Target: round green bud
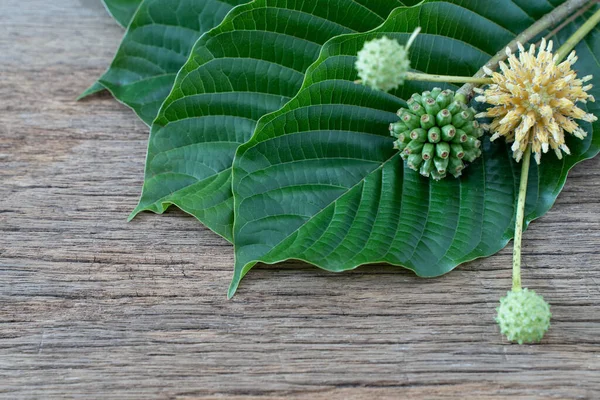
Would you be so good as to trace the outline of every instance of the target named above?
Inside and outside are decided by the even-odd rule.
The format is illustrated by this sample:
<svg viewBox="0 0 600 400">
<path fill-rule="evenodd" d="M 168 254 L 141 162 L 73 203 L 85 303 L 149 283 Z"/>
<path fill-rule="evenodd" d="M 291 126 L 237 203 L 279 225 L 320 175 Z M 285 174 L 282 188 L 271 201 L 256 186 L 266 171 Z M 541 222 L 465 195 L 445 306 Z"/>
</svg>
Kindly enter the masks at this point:
<svg viewBox="0 0 600 400">
<path fill-rule="evenodd" d="M 365 43 L 363 47 L 358 53 L 355 65 L 359 78 L 363 84 L 375 89 L 386 91 L 386 92 L 397 88 L 404 83 L 404 77 L 410 66 L 410 61 L 408 57 L 408 52 L 405 47 L 399 44 L 396 40 L 390 39 L 385 36 L 384 37 L 372 40 Z"/>
<path fill-rule="evenodd" d="M 465 102 L 466 98 L 458 96 L 451 90 L 443 90 L 438 87 L 431 90 L 413 94 L 407 102 L 407 107 L 399 109 L 397 114 L 401 119 L 390 126 L 390 134 L 398 139 L 395 148 L 402 151 L 401 158 L 408 161 L 407 166 L 425 176 L 438 180 L 443 178 L 448 174 L 458 178 L 466 166 L 465 163 L 471 163 L 481 155 L 480 126 L 474 119 L 474 113 Z M 417 160 L 417 153 L 423 161 Z"/>
<path fill-rule="evenodd" d="M 506 296 L 500 299 L 500 305 L 497 309 L 497 313 L 496 321 L 500 328 L 502 334 L 506 336 L 509 341 L 521 344 L 526 343 L 535 343 L 540 342 L 550 325 L 551 314 L 549 304 L 544 300 L 542 296 L 535 293 L 535 291 L 526 289 L 509 291 Z"/>
</svg>

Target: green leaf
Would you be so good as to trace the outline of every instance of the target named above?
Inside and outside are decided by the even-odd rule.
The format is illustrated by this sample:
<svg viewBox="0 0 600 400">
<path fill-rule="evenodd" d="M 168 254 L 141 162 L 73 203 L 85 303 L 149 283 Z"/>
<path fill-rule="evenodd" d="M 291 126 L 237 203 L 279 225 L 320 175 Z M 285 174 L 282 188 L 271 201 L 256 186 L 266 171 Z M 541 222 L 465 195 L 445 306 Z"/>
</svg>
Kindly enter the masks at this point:
<svg viewBox="0 0 600 400">
<path fill-rule="evenodd" d="M 76 100 L 78 101 L 83 99 L 87 97 L 103 91 L 105 88 L 103 85 L 98 82 L 95 82 L 79 96 L 78 96 Z"/>
<path fill-rule="evenodd" d="M 103 0 L 105 6 L 108 11 L 113 17 L 121 26 L 126 28 L 129 24 L 133 17 L 136 11 L 143 0 Z"/>
<path fill-rule="evenodd" d="M 231 167 L 236 148 L 249 139 L 259 118 L 282 107 L 300 89 L 306 69 L 317 59 L 322 44 L 336 35 L 371 29 L 381 24 L 398 3 L 388 0 L 317 0 L 311 1 L 257 0 L 232 11 L 220 26 L 203 36 L 194 47 L 189 60 L 181 70 L 171 93 L 165 102 L 152 126 L 149 143 L 143 192 L 139 203 L 130 218 L 144 210 L 162 213 L 172 204 L 193 215 L 227 240 L 232 240 L 233 204 L 231 190 Z"/>
<path fill-rule="evenodd" d="M 150 124 L 156 116 L 160 106 L 170 92 L 177 73 L 187 59 L 194 44 L 201 35 L 220 23 L 226 15 L 234 6 L 247 2 L 247 0 L 145 0 L 139 7 L 129 26 L 115 57 L 106 73 L 98 81 L 111 92 L 116 99 L 131 107 L 145 123 Z"/>
<path fill-rule="evenodd" d="M 448 178 L 438 182 L 423 177 L 404 166 L 388 135 L 387 126 L 398 119 L 394 113 L 411 94 L 436 85 L 410 82 L 393 94 L 377 92 L 352 82 L 357 78 L 353 65 L 356 54 L 366 40 L 385 35 L 396 38 L 403 44 L 418 25 L 424 29 L 410 50 L 414 69 L 437 74 L 470 75 L 532 22 L 553 8 L 544 0 L 528 1 L 522 10 L 515 2 L 498 0 L 493 2 L 457 2 L 463 6 L 440 2 L 395 11 L 384 25 L 373 33 L 348 35 L 333 39 L 325 46 L 319 59 L 309 71 L 303 90 L 283 109 L 260 120 L 253 138 L 239 149 L 234 162 L 233 185 L 236 218 L 234 228 L 236 264 L 229 295 L 233 295 L 242 277 L 258 262 L 271 264 L 290 259 L 300 259 L 329 271 L 345 271 L 367 263 L 384 262 L 413 270 L 418 276 L 433 277 L 446 273 L 461 263 L 492 254 L 504 247 L 513 235 L 514 215 L 520 166 L 513 161 L 509 147 L 502 140 L 492 143 L 485 139 L 483 156 L 467 168 L 461 179 Z M 599 124 L 581 124 L 590 134 L 583 142 L 573 137 L 567 142 L 573 154 L 559 161 L 554 154 L 544 155 L 541 167 L 533 165 L 530 171 L 526 217 L 527 222 L 544 214 L 554 202 L 572 165 L 598 154 L 600 143 Z M 594 54 L 600 54 L 600 35 L 597 29 L 577 47 L 579 61 L 576 65 L 580 74 L 600 76 L 600 66 Z M 581 23 L 581 19 L 560 33 L 559 43 Z M 590 103 L 587 110 L 598 114 L 598 105 Z"/>
</svg>

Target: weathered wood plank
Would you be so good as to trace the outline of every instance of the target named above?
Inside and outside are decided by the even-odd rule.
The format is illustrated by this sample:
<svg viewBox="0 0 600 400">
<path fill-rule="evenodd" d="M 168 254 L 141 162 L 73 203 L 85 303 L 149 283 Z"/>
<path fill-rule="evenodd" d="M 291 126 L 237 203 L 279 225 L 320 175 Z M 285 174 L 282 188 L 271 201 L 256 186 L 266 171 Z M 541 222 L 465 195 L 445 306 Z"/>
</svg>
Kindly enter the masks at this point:
<svg viewBox="0 0 600 400">
<path fill-rule="evenodd" d="M 77 103 L 73 99 L 101 73 L 117 47 L 122 31 L 106 14 L 97 0 L 18 1 L 4 0 L 0 14 L 0 336 L 0 398 L 56 398 L 295 397 L 316 399 L 359 398 L 595 398 L 600 397 L 600 178 L 600 158 L 577 166 L 553 210 L 525 233 L 523 282 L 543 294 L 553 306 L 553 326 L 542 346 L 517 346 L 504 343 L 492 319 L 497 300 L 510 285 L 510 251 L 471 263 L 440 279 L 422 280 L 394 267 L 376 266 L 335 276 L 295 262 L 252 270 L 234 299 L 227 302 L 225 295 L 233 263 L 232 247 L 191 218 L 175 210 L 163 216 L 144 214 L 127 224 L 126 217 L 136 203 L 142 179 L 148 129 L 126 108 L 105 95 Z"/>
</svg>

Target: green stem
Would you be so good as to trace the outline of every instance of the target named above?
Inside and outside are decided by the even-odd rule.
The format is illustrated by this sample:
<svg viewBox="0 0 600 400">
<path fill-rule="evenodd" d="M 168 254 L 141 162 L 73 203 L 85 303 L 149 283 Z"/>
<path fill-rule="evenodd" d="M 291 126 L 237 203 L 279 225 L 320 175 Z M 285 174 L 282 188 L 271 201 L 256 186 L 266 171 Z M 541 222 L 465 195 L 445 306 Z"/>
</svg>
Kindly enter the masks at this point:
<svg viewBox="0 0 600 400">
<path fill-rule="evenodd" d="M 405 73 L 405 80 L 422 81 L 434 82 L 457 83 L 465 83 L 486 84 L 493 83 L 492 79 L 483 77 L 467 77 L 459 76 L 439 75 L 422 73 L 410 72 Z"/>
<path fill-rule="evenodd" d="M 527 188 L 531 154 L 531 146 L 528 147 L 523 156 L 517 206 L 516 222 L 514 240 L 512 290 L 515 291 L 521 290 L 521 261 L 522 239 Z M 600 10 L 598 10 L 559 48 L 555 54 L 557 64 L 566 57 L 572 50 L 600 21 Z"/>
<path fill-rule="evenodd" d="M 556 52 L 554 56 L 558 56 L 559 62 L 566 57 L 579 42 L 583 40 L 583 39 L 600 21 L 600 8 L 572 35 L 569 38 Z"/>
<path fill-rule="evenodd" d="M 524 215 L 529 171 L 531 156 L 531 147 L 529 146 L 523 155 L 519 190 L 518 197 L 515 231 L 513 253 L 513 265 L 512 290 L 517 291 L 521 289 L 521 260 L 522 238 L 524 219 Z"/>
</svg>

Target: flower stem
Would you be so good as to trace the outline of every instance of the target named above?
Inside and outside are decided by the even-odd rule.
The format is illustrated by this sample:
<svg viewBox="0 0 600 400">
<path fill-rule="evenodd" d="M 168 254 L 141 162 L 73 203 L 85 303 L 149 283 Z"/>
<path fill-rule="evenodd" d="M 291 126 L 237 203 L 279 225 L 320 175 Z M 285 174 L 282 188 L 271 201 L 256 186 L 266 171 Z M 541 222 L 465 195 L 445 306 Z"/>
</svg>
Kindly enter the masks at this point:
<svg viewBox="0 0 600 400">
<path fill-rule="evenodd" d="M 519 191 L 518 196 L 516 220 L 513 253 L 513 263 L 512 290 L 517 291 L 521 289 L 521 260 L 522 238 L 524 219 L 529 170 L 531 157 L 531 147 L 529 146 L 523 155 Z"/>
<path fill-rule="evenodd" d="M 405 80 L 422 81 L 434 82 L 457 83 L 466 83 L 487 84 L 492 83 L 492 79 L 483 77 L 466 77 L 460 76 L 438 75 L 422 73 L 410 72 L 405 73 Z"/>
<path fill-rule="evenodd" d="M 569 38 L 560 48 L 556 51 L 555 56 L 557 56 L 559 61 L 565 58 L 579 42 L 583 40 L 583 39 L 600 21 L 600 8 L 572 35 Z"/>
<path fill-rule="evenodd" d="M 516 222 L 514 239 L 513 256 L 513 265 L 512 288 L 513 291 L 521 290 L 521 261 L 522 239 L 527 188 L 531 154 L 531 146 L 528 147 L 523 156 L 517 206 Z M 572 50 L 600 21 L 600 10 L 598 10 L 559 48 L 555 54 L 556 60 L 557 64 L 568 55 Z"/>
<path fill-rule="evenodd" d="M 520 34 L 506 46 L 515 52 L 517 48 L 517 42 L 525 44 L 537 36 L 545 30 L 555 25 L 569 16 L 575 11 L 588 4 L 595 2 L 597 0 L 569 0 L 564 3 L 540 19 Z M 486 76 L 484 69 L 486 67 L 494 71 L 498 66 L 499 62 L 505 60 L 507 56 L 504 48 L 503 48 L 491 58 L 474 76 L 478 78 Z M 477 84 L 471 83 L 467 83 L 459 89 L 457 93 L 461 93 L 467 96 L 467 98 L 471 98 L 473 91 Z"/>
</svg>

